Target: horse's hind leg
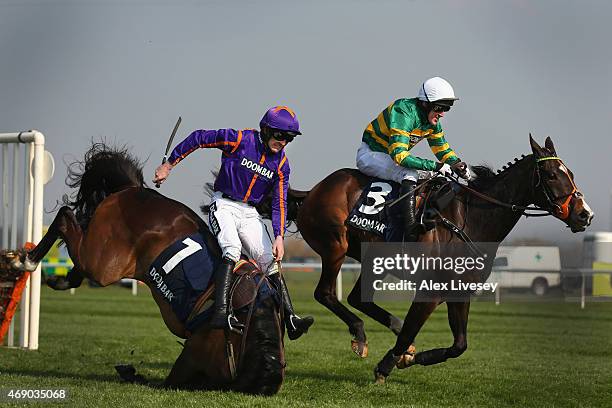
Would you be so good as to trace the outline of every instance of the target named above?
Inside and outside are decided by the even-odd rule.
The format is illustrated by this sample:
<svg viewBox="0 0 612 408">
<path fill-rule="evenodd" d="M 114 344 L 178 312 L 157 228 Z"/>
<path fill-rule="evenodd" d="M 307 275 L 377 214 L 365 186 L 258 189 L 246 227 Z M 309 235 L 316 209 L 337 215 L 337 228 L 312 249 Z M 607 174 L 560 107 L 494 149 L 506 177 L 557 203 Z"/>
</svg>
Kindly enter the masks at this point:
<svg viewBox="0 0 612 408">
<path fill-rule="evenodd" d="M 393 333 L 397 335 L 400 333 L 402 326 L 402 320 L 390 313 L 373 302 L 364 302 L 361 298 L 361 276 L 359 276 L 347 299 L 349 304 L 367 315 L 384 326 L 389 328 Z"/>
<path fill-rule="evenodd" d="M 345 251 L 341 249 L 326 256 L 322 256 L 322 273 L 314 294 L 315 299 L 331 311 L 348 325 L 349 331 L 354 337 L 352 341 L 352 350 L 358 355 L 363 358 L 367 357 L 368 351 L 366 337 L 363 325 L 363 321 L 339 301 L 336 294 L 336 279 L 345 258 Z"/>
</svg>

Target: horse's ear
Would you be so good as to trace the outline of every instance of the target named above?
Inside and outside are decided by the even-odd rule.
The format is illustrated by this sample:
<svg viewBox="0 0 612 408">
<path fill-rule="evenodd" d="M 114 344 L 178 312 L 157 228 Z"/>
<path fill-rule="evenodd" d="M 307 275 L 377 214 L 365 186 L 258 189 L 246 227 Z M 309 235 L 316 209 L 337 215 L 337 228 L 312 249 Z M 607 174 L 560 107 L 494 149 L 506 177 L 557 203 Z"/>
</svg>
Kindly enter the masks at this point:
<svg viewBox="0 0 612 408">
<path fill-rule="evenodd" d="M 545 141 L 545 146 L 552 154 L 556 154 L 555 148 L 551 138 L 549 137 L 547 137 Z"/>
<path fill-rule="evenodd" d="M 533 154 L 536 156 L 540 156 L 542 155 L 541 153 L 542 149 L 538 144 L 532 137 L 531 132 L 529 135 L 530 144 L 532 149 Z"/>
</svg>

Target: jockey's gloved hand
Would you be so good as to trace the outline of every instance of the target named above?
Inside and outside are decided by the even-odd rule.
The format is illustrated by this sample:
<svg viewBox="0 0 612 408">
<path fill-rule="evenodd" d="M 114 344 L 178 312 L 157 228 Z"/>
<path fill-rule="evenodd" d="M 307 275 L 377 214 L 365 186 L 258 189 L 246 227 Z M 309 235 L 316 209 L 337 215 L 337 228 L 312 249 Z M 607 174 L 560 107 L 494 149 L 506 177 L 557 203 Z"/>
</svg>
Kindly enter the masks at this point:
<svg viewBox="0 0 612 408">
<path fill-rule="evenodd" d="M 448 165 L 448 164 L 437 162 L 436 165 L 436 171 L 437 171 L 444 175 L 451 175 L 453 172 L 451 166 Z"/>
<path fill-rule="evenodd" d="M 451 166 L 452 171 L 460 177 L 466 180 L 472 179 L 471 178 L 471 173 L 469 169 L 467 164 L 465 162 L 459 161 Z"/>
</svg>

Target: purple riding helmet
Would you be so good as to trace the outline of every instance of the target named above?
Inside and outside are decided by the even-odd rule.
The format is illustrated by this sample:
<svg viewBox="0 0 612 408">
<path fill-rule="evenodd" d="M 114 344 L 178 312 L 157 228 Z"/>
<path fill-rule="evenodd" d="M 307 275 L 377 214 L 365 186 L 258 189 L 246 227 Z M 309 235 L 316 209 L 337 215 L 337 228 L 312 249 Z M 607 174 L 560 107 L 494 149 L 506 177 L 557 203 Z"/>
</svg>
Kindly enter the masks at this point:
<svg viewBox="0 0 612 408">
<path fill-rule="evenodd" d="M 267 127 L 283 131 L 291 132 L 300 135 L 299 124 L 295 112 L 287 106 L 275 106 L 268 110 L 260 121 L 260 128 Z"/>
</svg>

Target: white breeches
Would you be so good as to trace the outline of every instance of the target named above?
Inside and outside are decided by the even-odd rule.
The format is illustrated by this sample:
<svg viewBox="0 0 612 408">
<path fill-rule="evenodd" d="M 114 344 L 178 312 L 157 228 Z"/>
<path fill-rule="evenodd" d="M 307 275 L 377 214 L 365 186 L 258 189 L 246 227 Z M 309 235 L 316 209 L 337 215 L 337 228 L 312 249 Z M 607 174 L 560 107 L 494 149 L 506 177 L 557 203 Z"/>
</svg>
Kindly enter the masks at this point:
<svg viewBox="0 0 612 408">
<path fill-rule="evenodd" d="M 386 180 L 391 180 L 400 183 L 406 178 L 415 182 L 419 179 L 430 178 L 434 172 L 406 168 L 397 164 L 393 160 L 389 154 L 381 152 L 372 151 L 364 141 L 357 151 L 356 162 L 357 168 L 366 175 L 379 178 Z"/>
<path fill-rule="evenodd" d="M 224 256 L 236 262 L 240 259 L 242 251 L 256 262 L 262 271 L 269 275 L 278 272 L 278 266 L 274 259 L 272 251 L 272 244 L 259 214 L 255 208 L 245 203 L 239 202 L 224 198 L 220 192 L 215 192 L 212 197 L 211 208 L 209 215 L 209 221 L 212 231 L 216 236 Z"/>
</svg>

